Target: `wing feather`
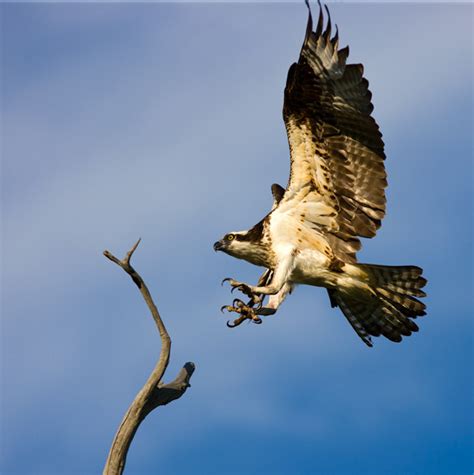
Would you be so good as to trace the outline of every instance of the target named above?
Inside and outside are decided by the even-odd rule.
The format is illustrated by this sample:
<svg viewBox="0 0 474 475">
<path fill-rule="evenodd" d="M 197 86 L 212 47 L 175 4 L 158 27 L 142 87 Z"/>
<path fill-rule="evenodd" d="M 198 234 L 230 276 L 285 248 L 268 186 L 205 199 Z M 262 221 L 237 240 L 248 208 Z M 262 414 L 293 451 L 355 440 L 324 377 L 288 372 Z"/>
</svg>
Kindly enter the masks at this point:
<svg viewBox="0 0 474 475">
<path fill-rule="evenodd" d="M 367 81 L 363 76 L 363 66 L 359 64 L 345 64 L 349 53 L 348 47 L 338 50 L 339 39 L 338 32 L 331 38 L 331 22 L 327 8 L 328 21 L 325 29 L 323 12 L 321 6 L 316 31 L 313 32 L 311 10 L 309 14 L 307 29 L 299 60 L 290 67 L 286 84 L 283 113 L 289 141 L 291 160 L 290 178 L 284 197 L 279 204 L 279 211 L 303 216 L 305 224 L 324 237 L 331 247 L 336 257 L 347 262 L 355 262 L 355 252 L 360 248 L 359 237 L 373 237 L 380 225 L 385 213 L 385 188 L 387 184 L 384 163 L 384 144 L 377 124 L 371 116 L 373 107 Z"/>
</svg>

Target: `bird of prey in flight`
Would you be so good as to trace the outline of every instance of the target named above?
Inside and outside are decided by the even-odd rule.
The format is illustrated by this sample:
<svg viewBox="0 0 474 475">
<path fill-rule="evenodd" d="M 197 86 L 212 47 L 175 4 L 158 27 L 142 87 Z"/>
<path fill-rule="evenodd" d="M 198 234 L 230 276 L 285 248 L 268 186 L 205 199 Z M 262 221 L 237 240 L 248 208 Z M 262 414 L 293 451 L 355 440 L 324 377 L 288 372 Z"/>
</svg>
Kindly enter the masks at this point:
<svg viewBox="0 0 474 475">
<path fill-rule="evenodd" d="M 257 284 L 249 285 L 229 278 L 224 280 L 251 299 L 247 303 L 235 298 L 233 304 L 222 308 L 240 315 L 228 326 L 236 326 L 245 320 L 261 323 L 261 316 L 274 314 L 287 295 L 299 284 L 326 287 L 332 307 L 339 307 L 357 334 L 368 346 L 372 346 L 371 336 L 383 336 L 397 343 L 419 329 L 412 319 L 425 314 L 425 305 L 416 298 L 426 296 L 422 289 L 426 282 L 418 266 L 390 266 L 357 263 L 356 252 L 361 248 L 360 237 L 369 238 L 374 237 L 385 214 L 387 180 L 384 164 L 384 145 L 378 125 L 371 115 L 373 107 L 362 64 L 347 64 L 349 47 L 339 49 L 338 31 L 332 36 L 331 18 L 326 6 L 327 23 L 320 5 L 318 22 L 314 32 L 310 6 L 306 0 L 309 13 L 306 33 L 298 62 L 290 65 L 284 94 L 283 116 L 287 132 L 291 159 L 290 176 L 286 189 L 277 184 L 272 184 L 273 208 L 263 219 L 249 230 L 230 232 L 214 244 L 214 249 L 265 268 Z"/>
</svg>

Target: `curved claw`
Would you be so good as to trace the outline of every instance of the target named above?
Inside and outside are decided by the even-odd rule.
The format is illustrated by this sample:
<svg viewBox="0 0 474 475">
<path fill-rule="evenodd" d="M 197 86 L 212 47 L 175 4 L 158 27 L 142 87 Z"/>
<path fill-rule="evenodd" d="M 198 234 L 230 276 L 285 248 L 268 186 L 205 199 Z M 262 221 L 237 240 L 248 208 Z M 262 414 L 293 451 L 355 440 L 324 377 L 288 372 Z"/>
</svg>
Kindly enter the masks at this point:
<svg viewBox="0 0 474 475">
<path fill-rule="evenodd" d="M 255 315 L 251 316 L 248 314 L 240 314 L 242 315 L 233 321 L 234 322 L 228 321 L 226 323 L 227 327 L 232 328 L 234 328 L 240 325 L 243 321 L 247 320 L 251 321 L 256 324 L 261 324 L 263 320 Z M 234 311 L 238 311 L 236 308 Z"/>
<path fill-rule="evenodd" d="M 251 318 L 247 316 L 242 315 L 242 316 L 236 319 L 231 323 L 228 320 L 226 323 L 227 327 L 232 328 L 234 328 L 240 325 L 243 321 L 248 320 L 249 320 L 256 324 L 261 324 L 262 320 L 261 319 L 257 317 L 255 318 Z"/>
<path fill-rule="evenodd" d="M 236 307 L 245 307 L 245 303 L 241 300 L 237 298 L 235 298 L 232 303 L 233 306 Z"/>
<path fill-rule="evenodd" d="M 226 323 L 227 327 L 232 328 L 234 328 L 240 325 L 243 321 L 247 319 L 246 317 L 242 316 L 236 319 L 231 323 L 228 320 Z"/>
<path fill-rule="evenodd" d="M 230 278 L 224 278 L 221 283 L 221 286 L 223 286 L 225 282 L 229 281 L 232 279 Z"/>
<path fill-rule="evenodd" d="M 221 313 L 224 313 L 224 309 L 225 310 L 230 313 L 233 312 L 241 313 L 239 309 L 234 306 L 226 305 L 225 305 L 220 308 Z"/>
</svg>

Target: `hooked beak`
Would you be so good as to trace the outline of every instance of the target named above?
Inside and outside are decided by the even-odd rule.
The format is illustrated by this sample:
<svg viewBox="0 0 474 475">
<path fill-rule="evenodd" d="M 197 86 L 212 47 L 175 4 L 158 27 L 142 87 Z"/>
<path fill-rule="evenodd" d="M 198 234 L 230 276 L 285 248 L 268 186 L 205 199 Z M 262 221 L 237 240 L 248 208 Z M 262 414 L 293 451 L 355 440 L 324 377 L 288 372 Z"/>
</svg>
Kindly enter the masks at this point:
<svg viewBox="0 0 474 475">
<path fill-rule="evenodd" d="M 218 251 L 223 249 L 224 247 L 224 245 L 222 241 L 218 241 L 214 243 L 213 247 L 215 251 Z"/>
</svg>

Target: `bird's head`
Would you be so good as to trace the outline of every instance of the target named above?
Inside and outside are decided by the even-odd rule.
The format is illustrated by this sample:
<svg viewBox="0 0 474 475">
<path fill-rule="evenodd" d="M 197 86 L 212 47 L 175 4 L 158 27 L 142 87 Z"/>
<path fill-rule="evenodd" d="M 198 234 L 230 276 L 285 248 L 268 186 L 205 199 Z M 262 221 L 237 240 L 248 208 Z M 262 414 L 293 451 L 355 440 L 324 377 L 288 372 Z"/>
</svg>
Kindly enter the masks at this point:
<svg viewBox="0 0 474 475">
<path fill-rule="evenodd" d="M 232 232 L 225 234 L 223 238 L 218 241 L 214 243 L 214 251 L 222 251 L 234 257 L 245 259 L 246 256 L 252 243 L 250 241 L 247 237 L 248 231 L 239 231 L 237 232 Z"/>
<path fill-rule="evenodd" d="M 263 240 L 264 228 L 264 220 L 262 220 L 252 228 L 246 231 L 238 231 L 225 234 L 223 238 L 215 243 L 214 246 L 214 251 L 222 251 L 236 258 L 243 259 L 256 265 L 265 265 L 266 259 L 268 256 L 268 251 L 264 238 Z"/>
</svg>

